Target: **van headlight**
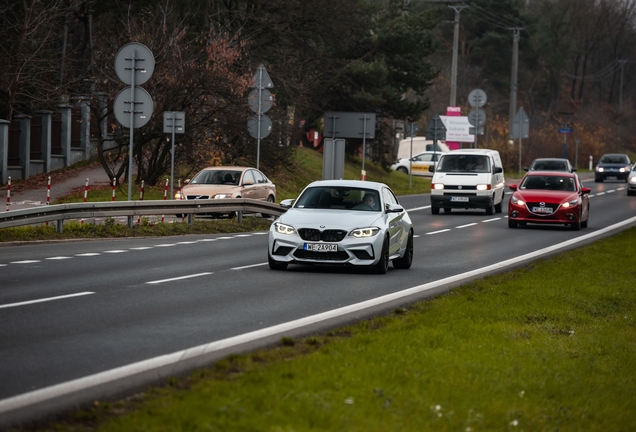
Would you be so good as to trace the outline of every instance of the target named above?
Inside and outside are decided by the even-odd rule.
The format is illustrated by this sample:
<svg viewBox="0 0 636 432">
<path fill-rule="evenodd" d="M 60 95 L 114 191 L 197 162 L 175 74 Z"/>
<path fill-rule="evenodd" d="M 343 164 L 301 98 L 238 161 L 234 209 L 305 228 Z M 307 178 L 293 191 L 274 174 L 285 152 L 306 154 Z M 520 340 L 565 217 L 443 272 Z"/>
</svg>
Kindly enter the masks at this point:
<svg viewBox="0 0 636 432">
<path fill-rule="evenodd" d="M 477 190 L 480 191 L 488 190 L 490 189 L 490 185 L 482 184 L 478 184 L 476 187 Z"/>
<path fill-rule="evenodd" d="M 432 188 L 436 190 L 443 190 L 444 188 L 444 184 L 438 183 L 434 183 L 436 184 L 432 184 Z"/>
</svg>

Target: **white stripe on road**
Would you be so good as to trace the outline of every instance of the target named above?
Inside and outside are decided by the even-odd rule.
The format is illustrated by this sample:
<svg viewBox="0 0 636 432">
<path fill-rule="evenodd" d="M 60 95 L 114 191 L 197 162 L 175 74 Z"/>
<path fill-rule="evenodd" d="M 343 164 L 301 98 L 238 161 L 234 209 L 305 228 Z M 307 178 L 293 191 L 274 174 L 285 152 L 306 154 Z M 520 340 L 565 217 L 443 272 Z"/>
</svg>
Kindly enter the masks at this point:
<svg viewBox="0 0 636 432">
<path fill-rule="evenodd" d="M 62 299 L 88 295 L 96 293 L 93 292 L 82 292 L 80 293 L 72 294 L 53 297 L 34 300 L 0 305 L 0 309 L 25 305 L 50 301 Z"/>
<path fill-rule="evenodd" d="M 173 353 L 152 358 L 120 367 L 0 400 L 0 413 L 6 412 L 29 406 L 120 379 L 127 378 L 143 372 L 154 370 L 186 360 L 273 336 L 278 336 L 294 330 L 375 307 L 439 287 L 459 283 L 476 278 L 494 271 L 500 271 L 530 259 L 539 257 L 548 253 L 556 252 L 605 234 L 619 228 L 636 223 L 636 216 L 624 221 L 574 239 L 478 269 L 473 270 L 376 298 L 303 318 L 220 340 L 204 344 Z"/>
<path fill-rule="evenodd" d="M 72 259 L 72 257 L 68 256 L 58 256 L 56 257 L 52 257 L 46 258 L 44 259 L 51 260 L 59 260 Z"/>
<path fill-rule="evenodd" d="M 482 223 L 486 223 L 499 220 L 502 218 L 497 217 L 499 218 L 494 218 L 482 221 Z"/>
<path fill-rule="evenodd" d="M 128 250 L 106 250 L 108 251 L 103 251 L 103 253 L 108 253 L 115 254 L 128 252 Z"/>
<path fill-rule="evenodd" d="M 82 257 L 97 256 L 102 255 L 99 253 L 85 253 L 81 254 L 77 254 L 74 256 L 78 257 Z"/>
<path fill-rule="evenodd" d="M 269 264 L 266 262 L 264 263 L 255 264 L 251 265 L 243 266 L 239 267 L 231 268 L 231 270 L 240 270 L 255 267 L 266 265 Z"/>
<path fill-rule="evenodd" d="M 459 229 L 463 228 L 477 225 L 477 223 L 470 223 L 465 225 L 459 226 L 455 227 L 458 229 Z"/>
<path fill-rule="evenodd" d="M 160 280 L 145 282 L 148 284 L 157 284 L 174 281 L 181 280 L 197 277 L 214 274 L 211 272 L 206 272 L 202 273 L 172 278 Z"/>
<path fill-rule="evenodd" d="M 425 209 L 430 208 L 430 205 L 427 206 L 419 207 L 418 207 L 410 209 L 407 209 L 407 212 L 416 211 Z"/>
<path fill-rule="evenodd" d="M 432 232 L 425 233 L 426 235 L 430 235 L 446 232 L 450 231 L 450 229 L 445 229 L 441 230 Z"/>
<path fill-rule="evenodd" d="M 150 246 L 147 246 L 143 247 L 139 247 L 129 248 L 132 250 L 145 250 L 154 248 Z"/>
<path fill-rule="evenodd" d="M 39 260 L 21 260 L 23 261 L 18 261 L 10 262 L 10 264 L 24 264 L 37 263 L 41 261 Z"/>
</svg>

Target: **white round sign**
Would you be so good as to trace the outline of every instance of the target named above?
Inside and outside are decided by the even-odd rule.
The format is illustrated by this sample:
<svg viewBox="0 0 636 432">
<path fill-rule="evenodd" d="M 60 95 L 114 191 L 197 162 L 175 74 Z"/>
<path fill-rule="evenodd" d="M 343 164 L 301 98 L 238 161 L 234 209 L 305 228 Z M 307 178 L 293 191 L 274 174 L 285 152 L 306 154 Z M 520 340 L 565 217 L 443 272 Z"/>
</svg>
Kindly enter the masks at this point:
<svg viewBox="0 0 636 432">
<path fill-rule="evenodd" d="M 487 96 L 485 92 L 483 90 L 479 89 L 474 89 L 469 93 L 468 98 L 470 105 L 478 108 L 482 107 L 486 104 L 487 100 Z"/>
<path fill-rule="evenodd" d="M 134 55 L 134 65 L 135 73 L 134 78 L 135 82 L 135 86 L 143 84 L 148 81 L 154 72 L 155 60 L 153 55 L 149 48 L 142 44 L 133 42 L 125 45 L 120 49 L 115 58 L 115 68 L 118 78 L 127 85 L 132 85 L 132 79 L 133 53 Z"/>
</svg>

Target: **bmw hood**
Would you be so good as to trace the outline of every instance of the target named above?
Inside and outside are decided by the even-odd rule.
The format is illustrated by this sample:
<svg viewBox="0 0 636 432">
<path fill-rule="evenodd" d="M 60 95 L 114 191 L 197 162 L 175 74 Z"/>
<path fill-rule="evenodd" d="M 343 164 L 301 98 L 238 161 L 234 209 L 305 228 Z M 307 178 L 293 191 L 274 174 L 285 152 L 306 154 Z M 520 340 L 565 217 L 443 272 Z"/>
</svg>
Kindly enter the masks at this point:
<svg viewBox="0 0 636 432">
<path fill-rule="evenodd" d="M 350 230 L 356 228 L 362 228 L 372 226 L 383 226 L 383 223 L 377 224 L 376 221 L 381 221 L 385 214 L 381 212 L 374 212 L 343 210 L 298 209 L 292 208 L 278 218 L 278 222 L 290 225 L 296 228 L 334 229 Z"/>
</svg>

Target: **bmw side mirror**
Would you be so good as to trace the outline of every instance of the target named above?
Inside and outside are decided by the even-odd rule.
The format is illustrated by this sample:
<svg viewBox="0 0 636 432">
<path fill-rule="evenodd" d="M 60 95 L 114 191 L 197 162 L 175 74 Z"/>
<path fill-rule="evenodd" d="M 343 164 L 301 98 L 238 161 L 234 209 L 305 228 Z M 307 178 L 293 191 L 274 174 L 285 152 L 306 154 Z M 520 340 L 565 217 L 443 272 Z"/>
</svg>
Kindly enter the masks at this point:
<svg viewBox="0 0 636 432">
<path fill-rule="evenodd" d="M 285 199 L 280 202 L 280 206 L 284 208 L 290 208 L 293 206 L 295 199 Z"/>
<path fill-rule="evenodd" d="M 392 204 L 389 203 L 385 204 L 385 212 L 388 213 L 400 213 L 404 211 L 404 209 L 401 205 L 397 204 Z"/>
</svg>

